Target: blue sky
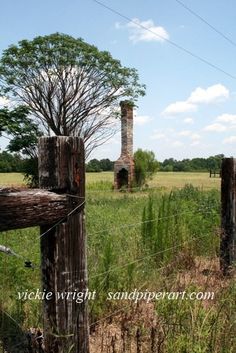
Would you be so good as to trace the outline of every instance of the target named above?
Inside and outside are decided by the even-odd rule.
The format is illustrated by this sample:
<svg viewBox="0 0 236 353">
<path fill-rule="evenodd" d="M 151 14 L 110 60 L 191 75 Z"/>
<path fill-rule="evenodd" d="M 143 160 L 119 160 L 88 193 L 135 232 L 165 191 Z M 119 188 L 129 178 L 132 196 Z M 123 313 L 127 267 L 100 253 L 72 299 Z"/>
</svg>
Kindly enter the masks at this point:
<svg viewBox="0 0 236 353">
<path fill-rule="evenodd" d="M 64 1 L 60 0 L 36 1 L 22 0 L 18 2 L 10 0 L 1 3 L 0 24 L 0 51 L 24 38 L 31 39 L 38 35 L 50 34 L 58 31 L 79 37 L 103 50 L 107 50 L 125 65 L 138 69 L 141 81 L 147 85 L 146 97 L 140 98 L 135 114 L 134 147 L 153 150 L 158 160 L 173 157 L 178 159 L 212 155 L 223 153 L 227 156 L 235 155 L 236 145 L 236 45 L 231 44 L 182 7 L 176 0 L 146 0 L 101 0 L 102 2 L 165 38 L 170 40 L 222 69 L 235 77 L 233 78 L 207 65 L 173 46 L 167 41 L 160 38 L 100 6 L 91 0 Z M 186 5 L 231 39 L 236 42 L 236 28 L 235 24 L 236 2 L 232 0 L 225 1 L 215 0 L 182 0 Z M 120 136 L 116 135 L 111 141 L 96 150 L 91 157 L 117 159 L 120 152 Z M 4 147 L 6 142 L 2 137 L 0 147 Z"/>
</svg>

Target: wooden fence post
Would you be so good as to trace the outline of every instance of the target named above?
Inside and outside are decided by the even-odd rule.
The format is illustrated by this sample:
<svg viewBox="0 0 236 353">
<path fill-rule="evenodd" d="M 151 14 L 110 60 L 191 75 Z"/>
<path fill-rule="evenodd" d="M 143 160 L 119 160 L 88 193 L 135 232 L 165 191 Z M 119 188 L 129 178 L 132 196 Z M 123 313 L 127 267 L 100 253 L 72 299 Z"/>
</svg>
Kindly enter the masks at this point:
<svg viewBox="0 0 236 353">
<path fill-rule="evenodd" d="M 42 137 L 39 141 L 39 174 L 40 188 L 49 190 L 59 194 L 67 194 L 72 210 L 77 207 L 76 211 L 62 222 L 41 237 L 41 262 L 43 290 L 47 293 L 52 292 L 53 294 L 50 300 L 44 300 L 43 304 L 45 348 L 46 353 L 89 353 L 88 336 L 89 338 L 88 328 L 87 300 L 77 304 L 70 295 L 67 299 L 58 299 L 57 293 L 71 292 L 76 294 L 82 292 L 86 295 L 87 284 L 86 244 L 84 218 L 85 178 L 84 155 L 84 148 L 82 140 L 76 137 L 54 136 L 56 137 Z M 41 226 L 41 234 L 50 229 L 54 224 L 48 225 L 46 226 Z"/>
<path fill-rule="evenodd" d="M 236 159 L 232 158 L 225 158 L 222 162 L 221 177 L 222 175 L 221 188 L 221 233 L 220 256 L 220 266 L 222 271 L 224 275 L 228 274 L 232 266 L 234 261 L 236 261 Z"/>
</svg>

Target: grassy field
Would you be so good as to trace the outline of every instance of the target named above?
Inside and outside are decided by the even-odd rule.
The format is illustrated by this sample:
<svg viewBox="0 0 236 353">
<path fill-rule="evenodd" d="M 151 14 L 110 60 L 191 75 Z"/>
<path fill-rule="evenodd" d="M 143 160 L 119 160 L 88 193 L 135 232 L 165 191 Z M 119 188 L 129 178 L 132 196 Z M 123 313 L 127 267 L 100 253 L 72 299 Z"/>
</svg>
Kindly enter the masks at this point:
<svg viewBox="0 0 236 353">
<path fill-rule="evenodd" d="M 11 186 L 15 185 L 20 186 L 25 185 L 24 181 L 24 177 L 23 174 L 19 173 L 0 173 L 0 186 Z"/>
<path fill-rule="evenodd" d="M 86 178 L 87 189 L 86 216 L 86 226 L 88 241 L 89 290 L 97 292 L 96 300 L 90 305 L 90 323 L 99 321 L 114 314 L 118 308 L 119 314 L 110 321 L 101 321 L 105 326 L 96 325 L 95 333 L 92 339 L 93 344 L 92 353 L 105 353 L 97 343 L 101 337 L 101 330 L 105 331 L 104 340 L 108 339 L 111 330 L 119 329 L 119 323 L 129 327 L 133 346 L 136 341 L 136 329 L 140 329 L 145 344 L 150 347 L 150 332 L 153 328 L 153 320 L 157 323 L 161 343 L 159 353 L 185 352 L 190 353 L 236 353 L 236 322 L 235 318 L 236 306 L 235 298 L 236 292 L 235 280 L 223 279 L 219 270 L 219 258 L 220 195 L 219 188 L 221 179 L 210 179 L 208 173 L 158 173 L 149 184 L 153 189 L 129 193 L 116 193 L 112 191 L 113 173 L 87 173 Z M 24 258 L 0 255 L 0 303 L 23 328 L 42 326 L 41 307 L 38 301 L 18 301 L 17 291 L 34 290 L 40 287 L 40 279 L 39 228 L 30 228 L 0 233 L 0 243 L 11 248 Z M 106 298 L 108 291 L 131 291 L 135 288 L 152 291 L 214 291 L 216 296 L 214 301 L 179 301 L 165 300 L 147 305 L 139 306 L 123 301 L 108 302 Z M 0 185 L 21 185 L 23 178 L 18 174 L 0 174 Z M 34 270 L 25 268 L 23 258 L 32 261 L 37 266 Z M 143 347 L 143 353 L 150 353 L 152 349 Z"/>
<path fill-rule="evenodd" d="M 195 173 L 173 172 L 158 172 L 148 183 L 150 187 L 157 187 L 168 191 L 173 188 L 180 188 L 187 184 L 191 184 L 195 187 L 206 189 L 210 189 L 215 188 L 219 189 L 220 185 L 220 178 L 210 178 L 208 173 Z M 102 172 L 100 173 L 86 173 L 86 183 L 89 189 L 94 189 L 97 183 L 101 186 L 101 182 L 105 183 L 107 189 L 112 186 L 114 176 L 112 172 Z M 24 185 L 24 179 L 22 174 L 18 173 L 0 173 L 0 186 Z"/>
</svg>

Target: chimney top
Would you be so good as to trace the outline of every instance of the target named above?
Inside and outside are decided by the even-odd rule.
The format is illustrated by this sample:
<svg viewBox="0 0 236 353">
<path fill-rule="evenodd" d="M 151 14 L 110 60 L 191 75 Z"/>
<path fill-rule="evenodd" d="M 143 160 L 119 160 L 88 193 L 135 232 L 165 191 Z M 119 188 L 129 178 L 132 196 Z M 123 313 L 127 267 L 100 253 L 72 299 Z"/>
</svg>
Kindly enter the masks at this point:
<svg viewBox="0 0 236 353">
<path fill-rule="evenodd" d="M 133 108 L 134 107 L 134 103 L 132 101 L 128 100 L 123 100 L 125 101 L 120 101 L 120 105 L 122 109 L 122 107 L 126 107 Z"/>
</svg>

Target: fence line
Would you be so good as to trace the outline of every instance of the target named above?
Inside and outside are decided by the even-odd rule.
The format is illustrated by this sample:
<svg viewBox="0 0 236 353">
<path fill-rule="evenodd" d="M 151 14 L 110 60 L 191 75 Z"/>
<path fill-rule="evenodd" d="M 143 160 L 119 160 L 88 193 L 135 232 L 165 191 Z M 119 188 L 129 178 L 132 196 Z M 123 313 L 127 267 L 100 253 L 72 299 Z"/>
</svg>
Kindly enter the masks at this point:
<svg viewBox="0 0 236 353">
<path fill-rule="evenodd" d="M 118 266 L 112 268 L 108 270 L 90 277 L 90 279 L 93 279 L 109 273 L 115 271 L 115 270 L 123 268 L 135 263 L 141 262 L 148 258 L 153 257 L 159 254 L 161 254 L 176 248 L 183 246 L 187 244 L 199 240 L 197 239 L 189 239 L 189 240 L 174 246 L 168 248 L 154 253 L 150 254 L 138 259 L 134 260 L 130 262 L 126 262 L 125 264 Z M 62 272 L 63 275 L 73 273 L 70 271 L 66 272 Z M 163 267 L 159 269 L 162 269 L 166 267 L 166 266 Z"/>
<path fill-rule="evenodd" d="M 160 217 L 155 219 L 144 221 L 138 222 L 131 224 L 124 224 L 118 227 L 114 227 L 103 230 L 93 233 L 88 234 L 87 236 L 94 236 L 94 235 L 103 233 L 109 231 L 114 231 L 126 228 L 130 228 L 142 225 L 142 224 L 146 224 L 160 221 L 160 220 L 173 218 L 177 216 L 188 214 L 190 214 L 193 212 L 201 212 L 202 210 L 200 209 L 198 210 L 192 210 L 188 212 L 185 212 L 179 213 L 169 216 Z M 30 261 L 25 259 L 22 255 L 18 254 L 11 249 L 4 246 L 5 245 L 0 245 L 0 252 L 3 252 L 9 255 L 16 256 L 20 258 L 24 259 L 25 267 L 36 269 L 34 268 L 40 268 L 40 266 L 34 264 Z M 38 236 L 40 238 L 44 236 L 69 217 L 78 209 L 84 205 L 85 201 L 75 207 L 71 212 L 56 223 L 50 228 L 46 231 Z M 206 210 L 205 214 L 210 214 L 210 212 Z M 65 272 L 62 274 L 71 273 L 69 272 Z M 157 254 L 152 254 L 154 255 L 148 255 L 150 256 L 154 256 Z M 170 250 L 171 249 L 167 249 L 163 252 Z M 141 261 L 139 260 L 135 260 L 134 262 Z M 72 195 L 76 198 L 78 196 Z"/>
<path fill-rule="evenodd" d="M 194 210 L 187 212 L 177 213 L 173 215 L 169 216 L 166 216 L 150 220 L 146 221 L 137 222 L 132 224 L 124 224 L 118 227 L 114 227 L 106 229 L 92 233 L 88 234 L 88 236 L 92 236 L 98 234 L 104 233 L 105 232 L 119 229 L 137 227 L 135 226 L 141 225 L 147 223 L 153 222 L 157 222 L 160 220 L 173 218 L 177 216 L 188 214 L 190 214 L 193 212 L 201 212 L 201 210 Z M 207 211 L 204 213 L 207 214 L 211 212 Z"/>
<path fill-rule="evenodd" d="M 103 275 L 128 266 L 136 263 L 144 261 L 145 259 L 153 257 L 157 255 L 162 254 L 169 251 L 180 247 L 190 243 L 199 240 L 197 239 L 191 239 L 187 241 L 179 244 L 175 246 L 170 247 L 166 249 L 153 253 L 141 258 L 134 260 L 123 265 L 112 268 L 109 270 L 98 274 L 90 277 L 91 279 L 99 277 Z M 166 267 L 166 266 L 163 267 L 159 269 L 162 269 Z"/>
</svg>

